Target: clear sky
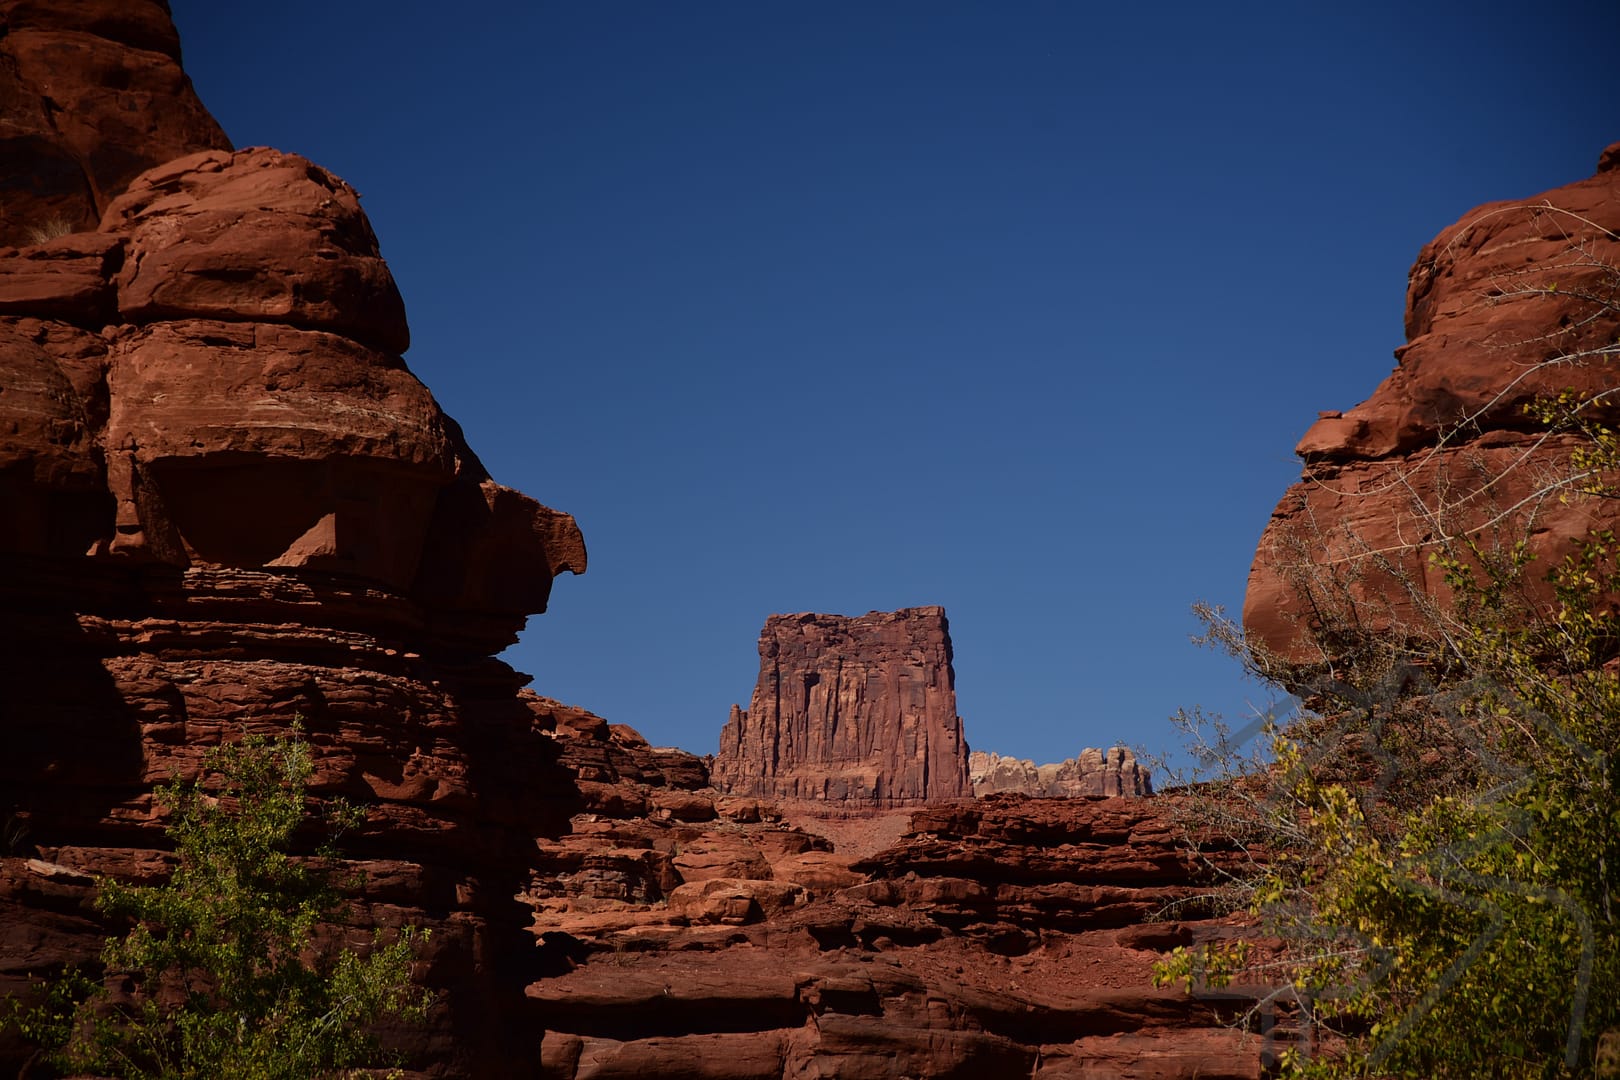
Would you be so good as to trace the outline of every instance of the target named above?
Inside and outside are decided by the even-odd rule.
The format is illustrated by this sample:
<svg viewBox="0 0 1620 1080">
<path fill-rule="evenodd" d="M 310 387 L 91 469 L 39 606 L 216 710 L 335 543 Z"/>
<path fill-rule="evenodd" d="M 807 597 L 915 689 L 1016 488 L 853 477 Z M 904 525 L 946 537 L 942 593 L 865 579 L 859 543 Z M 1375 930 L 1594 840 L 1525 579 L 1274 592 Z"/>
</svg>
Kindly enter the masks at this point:
<svg viewBox="0 0 1620 1080">
<path fill-rule="evenodd" d="M 1558 3 L 1157 3 L 715 0 L 424 3 L 414 0 L 172 0 L 190 75 L 237 146 L 270 145 L 311 156 L 358 187 L 411 313 L 410 365 L 458 420 L 495 477 L 577 517 L 591 553 L 589 574 L 558 579 L 550 607 L 506 656 L 543 692 L 635 726 L 656 743 L 712 752 L 730 703 L 747 701 L 757 668 L 756 636 L 768 613 L 945 605 L 952 624 L 960 711 L 972 746 L 1052 761 L 1112 741 L 1163 749 L 1176 707 L 1198 704 L 1232 714 L 1262 696 L 1227 661 L 1190 645 L 1195 599 L 1239 609 L 1254 543 L 1298 466 L 1291 448 L 1320 409 L 1348 408 L 1372 392 L 1400 343 L 1405 275 L 1420 246 L 1477 203 L 1535 193 L 1591 174 L 1600 149 L 1620 137 L 1620 4 L 1607 0 Z"/>
</svg>

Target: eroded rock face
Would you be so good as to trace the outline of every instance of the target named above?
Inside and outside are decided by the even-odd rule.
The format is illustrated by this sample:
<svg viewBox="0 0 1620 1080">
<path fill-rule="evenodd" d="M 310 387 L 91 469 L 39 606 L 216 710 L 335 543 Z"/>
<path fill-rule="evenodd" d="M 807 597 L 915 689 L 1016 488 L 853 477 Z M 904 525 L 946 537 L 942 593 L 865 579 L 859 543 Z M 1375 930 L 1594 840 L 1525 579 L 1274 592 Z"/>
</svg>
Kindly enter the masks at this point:
<svg viewBox="0 0 1620 1080">
<path fill-rule="evenodd" d="M 1152 985 L 1151 966 L 1164 950 L 1233 934 L 1231 919 L 1147 921 L 1206 888 L 1205 871 L 1183 852 L 1168 800 L 1037 800 L 999 796 L 913 812 L 910 832 L 895 846 L 853 863 L 817 846 L 819 838 L 774 825 L 770 805 L 717 798 L 715 817 L 703 823 L 626 817 L 623 803 L 597 802 L 560 846 L 554 877 L 537 879 L 542 939 L 557 967 L 527 988 L 540 1036 L 539 1075 L 558 1080 L 642 1076 L 778 1080 L 790 1077 L 1001 1076 L 1259 1079 L 1264 1045 L 1225 1026 L 1251 997 L 1200 998 Z M 1214 865 L 1235 865 L 1237 852 L 1208 851 Z"/>
<path fill-rule="evenodd" d="M 584 548 L 572 520 L 492 481 L 450 420 L 399 357 L 409 340 L 402 302 L 352 188 L 305 159 L 271 150 L 198 152 L 143 173 L 109 206 L 99 229 L 0 255 L 0 369 L 8 378 L 0 409 L 0 484 L 13 510 L 0 530 L 0 552 L 53 557 L 89 556 L 191 567 L 307 569 L 362 578 L 409 595 L 430 609 L 504 618 L 510 626 L 543 607 L 556 572 L 584 569 Z"/>
<path fill-rule="evenodd" d="M 342 794 L 368 806 L 369 822 L 347 844 L 366 880 L 353 903 L 356 924 L 434 928 L 420 974 L 442 993 L 428 1029 L 392 1035 L 419 1067 L 440 1076 L 520 1075 L 534 1054 L 522 1030 L 523 988 L 541 970 L 523 897 L 542 858 L 535 839 L 562 835 L 583 798 L 541 701 L 520 691 L 527 678 L 493 658 L 545 604 L 556 572 L 585 569 L 585 551 L 573 519 L 495 483 L 400 355 L 410 341 L 402 303 L 352 188 L 307 160 L 267 149 L 232 152 L 185 84 L 166 6 L 152 0 L 1 2 L 0 84 L 13 120 L 0 144 L 11 161 L 1 236 L 26 246 L 0 248 L 0 687 L 0 843 L 0 997 L 26 988 L 28 974 L 95 962 L 108 929 L 93 911 L 93 874 L 152 881 L 167 871 L 163 822 L 150 788 L 173 775 L 194 775 L 207 748 L 249 732 L 283 734 L 300 717 L 315 751 L 317 795 Z M 11 1032 L 0 1034 L 0 1070 L 19 1067 L 31 1051 Z M 58 216 L 81 231 L 32 243 L 26 228 Z"/>
<path fill-rule="evenodd" d="M 1115 746 L 1105 750 L 1086 748 L 1076 757 L 1057 763 L 1038 765 L 1030 760 L 1005 757 L 993 752 L 972 751 L 969 757 L 970 778 L 975 796 L 1008 793 L 1051 798 L 1055 797 L 1146 796 L 1152 793 L 1150 771 L 1138 763 L 1130 749 Z"/>
<path fill-rule="evenodd" d="M 733 706 L 713 768 L 715 786 L 734 793 L 774 799 L 821 800 L 857 806 L 885 806 L 970 796 L 966 747 L 956 706 L 948 624 L 943 609 L 936 606 L 851 617 L 807 613 L 770 616 L 759 638 L 760 672 L 748 711 Z"/>
<path fill-rule="evenodd" d="M 1423 249 L 1408 279 L 1405 344 L 1395 352 L 1399 365 L 1367 401 L 1347 412 L 1324 412 L 1295 448 L 1305 461 L 1304 478 L 1286 493 L 1263 534 L 1250 575 L 1242 620 L 1256 640 L 1301 662 L 1324 655 L 1318 612 L 1334 600 L 1336 578 L 1374 627 L 1401 624 L 1414 614 L 1413 595 L 1445 597 L 1445 587 L 1428 554 L 1447 536 L 1526 537 L 1547 566 L 1589 531 L 1620 525 L 1612 503 L 1576 498 L 1564 502 L 1549 481 L 1574 474 L 1568 459 L 1578 440 L 1549 432 L 1525 411 L 1526 404 L 1570 390 L 1587 396 L 1615 386 L 1613 347 L 1620 325 L 1620 143 L 1603 152 L 1596 176 L 1529 198 L 1477 207 Z M 1612 425 L 1620 411 L 1611 403 L 1590 410 L 1593 417 Z"/>
<path fill-rule="evenodd" d="M 6 119 L 0 139 L 0 244 L 25 244 L 57 231 L 91 229 L 114 197 L 145 169 L 198 150 L 231 148 L 226 135 L 198 99 L 180 65 L 180 43 L 165 0 L 0 0 L 0 112 Z"/>
<path fill-rule="evenodd" d="M 1259 1052 L 1220 1024 L 1233 1005 L 1151 988 L 1148 969 L 1158 950 L 1230 932 L 1221 921 L 1143 924 L 1145 916 L 1208 886 L 1154 802 L 992 800 L 921 813 L 900 845 L 856 860 L 758 796 L 711 789 L 703 761 L 521 688 L 526 678 L 494 658 L 528 614 L 543 610 L 554 574 L 585 567 L 573 520 L 495 483 L 399 356 L 407 340 L 402 306 L 351 189 L 297 156 L 184 139 L 140 80 L 179 55 L 161 2 L 4 2 L 10 50 L 64 32 L 122 45 L 123 53 L 74 37 L 101 63 L 60 56 L 51 93 L 94 120 L 102 89 L 126 127 L 103 117 L 84 151 L 93 164 L 144 158 L 124 193 L 80 160 L 84 232 L 0 252 L 0 779 L 0 997 L 29 993 L 28 975 L 95 963 L 109 928 L 94 911 L 95 874 L 151 883 L 170 869 L 153 783 L 197 771 L 207 748 L 247 732 L 282 734 L 300 717 L 315 754 L 314 794 L 347 796 L 368 809 L 345 848 L 364 877 L 351 898 L 355 929 L 417 925 L 434 930 L 416 974 L 440 993 L 425 1029 L 385 1032 L 418 1076 L 471 1077 L 1027 1075 L 1256 1078 Z M 779 672 L 829 678 L 822 714 L 893 742 L 804 741 L 782 777 L 801 795 L 817 753 L 848 768 L 833 791 L 899 800 L 969 793 L 943 612 L 925 609 L 782 632 Z M 808 643 L 842 636 L 878 646 L 827 667 L 808 662 Z M 22 1071 L 33 1050 L 10 1029 L 0 1033 L 0 1071 Z M 34 216 L 60 205 L 44 186 Z M 181 117 L 195 103 L 171 84 Z"/>
</svg>

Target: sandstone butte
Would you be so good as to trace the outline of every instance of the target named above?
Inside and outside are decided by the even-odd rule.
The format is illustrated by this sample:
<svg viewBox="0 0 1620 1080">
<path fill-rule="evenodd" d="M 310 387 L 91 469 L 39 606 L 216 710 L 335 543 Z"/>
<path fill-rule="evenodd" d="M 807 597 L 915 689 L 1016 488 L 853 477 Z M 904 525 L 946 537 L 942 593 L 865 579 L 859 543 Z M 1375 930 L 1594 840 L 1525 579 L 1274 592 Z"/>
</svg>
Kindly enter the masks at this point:
<svg viewBox="0 0 1620 1080">
<path fill-rule="evenodd" d="M 956 704 L 949 626 L 943 609 L 934 605 L 855 617 L 807 613 L 769 616 L 759 638 L 760 671 L 748 711 L 733 706 L 712 768 L 715 787 L 734 793 L 776 799 L 809 799 L 851 806 L 896 806 L 969 796 L 968 750 Z"/>
<path fill-rule="evenodd" d="M 893 808 L 994 793 L 1055 797 L 1141 795 L 1152 793 L 1149 774 L 1125 748 L 1089 749 L 1061 763 L 1044 766 L 969 749 L 957 711 L 949 625 L 943 608 L 930 606 L 852 617 L 811 613 L 769 616 L 759 638 L 760 669 L 748 710 L 733 706 L 712 765 L 712 784 L 723 791 L 773 800 L 814 816 L 860 809 Z"/>
<path fill-rule="evenodd" d="M 1614 389 L 1612 347 L 1620 334 L 1620 143 L 1602 151 L 1595 176 L 1527 198 L 1488 204 L 1471 211 L 1421 250 L 1407 280 L 1404 345 L 1396 350 L 1397 366 L 1365 402 L 1345 412 L 1323 412 L 1295 447 L 1304 462 L 1302 479 L 1287 490 L 1262 535 L 1248 581 L 1242 622 L 1253 639 L 1298 662 L 1323 657 L 1332 644 L 1318 637 L 1317 605 L 1331 604 L 1340 582 L 1375 626 L 1399 625 L 1413 614 L 1413 597 L 1446 597 L 1443 579 L 1428 557 L 1441 539 L 1460 536 L 1526 538 L 1545 567 L 1592 530 L 1620 527 L 1620 514 L 1612 500 L 1563 499 L 1547 480 L 1568 474 L 1575 436 L 1549 432 L 1524 411 L 1526 404 L 1570 390 L 1585 396 Z M 1594 418 L 1614 426 L 1620 412 L 1612 402 L 1592 411 Z"/>
</svg>

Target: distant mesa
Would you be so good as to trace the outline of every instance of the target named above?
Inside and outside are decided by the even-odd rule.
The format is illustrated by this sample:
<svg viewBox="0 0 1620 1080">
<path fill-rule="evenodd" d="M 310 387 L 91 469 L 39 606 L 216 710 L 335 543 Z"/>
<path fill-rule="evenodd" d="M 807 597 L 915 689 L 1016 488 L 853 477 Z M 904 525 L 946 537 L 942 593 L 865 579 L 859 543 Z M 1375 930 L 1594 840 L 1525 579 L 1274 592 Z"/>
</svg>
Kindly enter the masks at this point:
<svg viewBox="0 0 1620 1080">
<path fill-rule="evenodd" d="M 973 751 L 969 757 L 970 779 L 975 797 L 1007 793 L 1047 798 L 1083 797 L 1147 796 L 1152 794 L 1150 770 L 1139 764 L 1130 749 L 1117 746 L 1104 750 L 1086 748 L 1077 756 L 1058 763 L 1036 765 L 1032 760 L 1005 757 L 993 752 Z"/>
<path fill-rule="evenodd" d="M 0 99 L 4 99 L 4 124 L 0 126 L 0 158 L 8 166 L 0 172 L 0 245 L 25 246 L 56 235 L 93 230 L 111 202 L 144 170 L 197 151 L 231 149 L 227 135 L 198 99 L 180 63 L 180 42 L 165 0 L 5 0 L 0 5 Z"/>
<path fill-rule="evenodd" d="M 827 801 L 858 807 L 898 806 L 970 797 L 967 747 L 957 711 L 948 624 L 943 607 L 927 606 L 854 617 L 808 613 L 769 616 L 759 638 L 760 671 L 748 710 L 733 706 L 712 771 L 714 785 L 724 792 L 763 798 Z"/>
</svg>

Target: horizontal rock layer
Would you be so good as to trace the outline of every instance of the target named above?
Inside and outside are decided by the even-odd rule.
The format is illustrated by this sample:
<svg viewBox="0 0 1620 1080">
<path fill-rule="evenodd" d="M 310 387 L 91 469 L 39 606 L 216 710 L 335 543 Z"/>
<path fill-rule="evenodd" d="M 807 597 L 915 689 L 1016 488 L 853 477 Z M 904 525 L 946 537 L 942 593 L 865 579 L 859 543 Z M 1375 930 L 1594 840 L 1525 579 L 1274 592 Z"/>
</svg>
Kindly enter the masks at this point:
<svg viewBox="0 0 1620 1080">
<path fill-rule="evenodd" d="M 644 1075 L 769 1080 L 797 1077 L 989 1076 L 1177 1078 L 1259 1078 L 1263 1044 L 1226 1027 L 1244 994 L 1200 998 L 1151 984 L 1151 965 L 1164 948 L 1231 935 L 1230 920 L 1147 921 L 1200 893 L 1208 884 L 1182 851 L 1170 800 L 1027 800 L 1006 796 L 913 814 L 911 831 L 897 845 L 856 862 L 827 850 L 819 837 L 780 825 L 770 804 L 694 791 L 698 805 L 682 802 L 669 784 L 619 784 L 617 797 L 598 795 L 557 846 L 557 862 L 535 878 L 536 927 L 556 968 L 527 988 L 541 1030 L 539 1075 L 567 1080 Z M 597 733 L 598 757 L 614 757 L 613 738 Z M 1237 855 L 1210 851 L 1216 865 Z"/>
<path fill-rule="evenodd" d="M 168 870 L 164 818 L 150 790 L 168 777 L 195 775 L 205 749 L 248 733 L 283 734 L 297 718 L 313 747 L 315 795 L 340 795 L 367 808 L 367 823 L 344 838 L 345 851 L 366 875 L 350 914 L 358 926 L 418 925 L 435 931 L 418 970 L 441 994 L 428 1029 L 397 1036 L 419 1066 L 450 1076 L 502 1075 L 522 1049 L 512 1044 L 518 989 L 540 971 L 528 932 L 529 910 L 519 900 L 538 861 L 534 838 L 563 833 L 581 798 L 548 730 L 549 715 L 519 689 L 527 677 L 467 648 L 460 634 L 436 635 L 428 611 L 396 593 L 306 571 L 282 572 L 112 564 L 83 560 L 10 562 L 0 583 L 1 725 L 9 750 L 0 761 L 0 819 L 7 843 L 0 854 L 0 996 L 26 988 L 28 975 L 70 963 L 93 964 L 110 927 L 92 909 L 91 874 L 152 881 Z M 28 1050 L 0 1034 L 0 1062 L 15 1067 Z"/>
</svg>

